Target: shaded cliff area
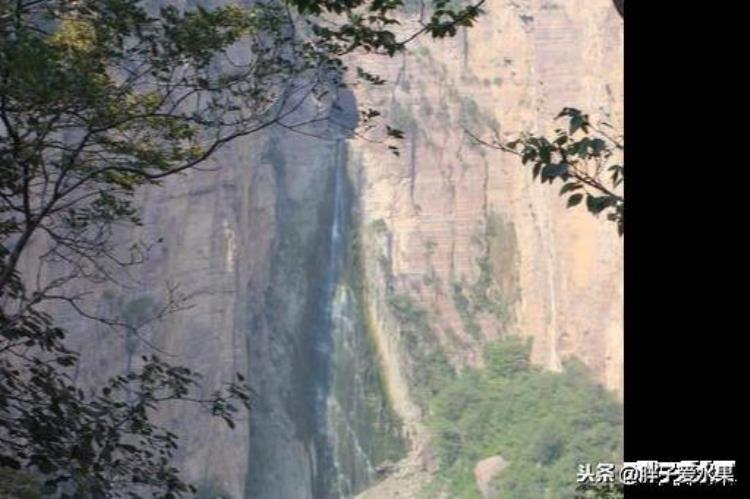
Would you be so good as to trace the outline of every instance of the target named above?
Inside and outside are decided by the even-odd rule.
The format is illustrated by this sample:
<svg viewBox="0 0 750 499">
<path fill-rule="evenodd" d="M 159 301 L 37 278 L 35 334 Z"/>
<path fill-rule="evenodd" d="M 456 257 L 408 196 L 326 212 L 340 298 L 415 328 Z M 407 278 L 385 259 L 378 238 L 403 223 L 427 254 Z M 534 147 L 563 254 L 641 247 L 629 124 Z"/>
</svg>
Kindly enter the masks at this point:
<svg viewBox="0 0 750 499">
<path fill-rule="evenodd" d="M 386 459 L 397 460 L 405 448 L 398 419 L 391 410 L 382 387 L 377 357 L 369 336 L 361 307 L 361 282 L 352 252 L 351 188 L 346 168 L 347 148 L 344 139 L 336 139 L 327 149 L 329 165 L 325 174 L 318 212 L 311 212 L 311 204 L 297 204 L 278 191 L 276 208 L 278 233 L 274 246 L 269 281 L 261 294 L 251 298 L 248 341 L 250 380 L 258 386 L 258 407 L 250 417 L 250 455 L 248 477 L 248 497 L 303 497 L 326 498 L 351 496 L 375 479 L 377 466 Z M 288 166 L 278 144 L 271 141 L 266 159 L 281 176 L 286 175 Z M 273 349 L 284 337 L 288 343 Z"/>
</svg>

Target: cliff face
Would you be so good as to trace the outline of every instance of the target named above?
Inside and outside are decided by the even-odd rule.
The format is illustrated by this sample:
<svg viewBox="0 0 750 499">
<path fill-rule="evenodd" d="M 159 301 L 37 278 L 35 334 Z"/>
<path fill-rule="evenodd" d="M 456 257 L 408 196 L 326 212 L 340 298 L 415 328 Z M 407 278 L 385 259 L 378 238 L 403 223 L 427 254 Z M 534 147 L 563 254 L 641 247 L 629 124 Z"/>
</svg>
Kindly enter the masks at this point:
<svg viewBox="0 0 750 499">
<path fill-rule="evenodd" d="M 448 349 L 459 343 L 452 356 L 467 361 L 478 361 L 479 345 L 486 339 L 510 330 L 534 337 L 534 359 L 552 369 L 558 369 L 565 358 L 574 354 L 586 362 L 609 388 L 622 391 L 622 243 L 611 225 L 580 210 L 568 210 L 554 188 L 532 184 L 530 172 L 513 156 L 477 147 L 461 130 L 489 138 L 492 128 L 503 134 L 522 131 L 549 132 L 557 125 L 552 119 L 564 106 L 577 107 L 622 127 L 622 21 L 610 1 L 591 2 L 493 1 L 486 6 L 488 13 L 477 26 L 453 40 L 422 44 L 409 56 L 373 67 L 398 84 L 359 98 L 390 110 L 389 118 L 408 133 L 399 160 L 371 146 L 353 146 L 361 155 L 362 192 L 360 196 L 364 221 L 383 220 L 389 232 L 393 274 L 399 290 L 415 294 L 439 316 L 439 336 Z"/>
<path fill-rule="evenodd" d="M 429 341 L 410 347 L 403 335 L 413 324 L 391 301 L 405 297 L 420 305 L 431 326 L 426 334 L 440 345 L 453 366 L 481 363 L 482 346 L 500 335 L 514 333 L 533 337 L 532 359 L 550 369 L 559 370 L 566 359 L 575 357 L 583 361 L 603 384 L 621 395 L 623 382 L 622 243 L 611 223 L 595 219 L 583 210 L 568 210 L 555 189 L 532 182 L 530 173 L 516 157 L 478 147 L 462 130 L 486 137 L 524 131 L 549 134 L 557 125 L 552 119 L 564 107 L 577 107 L 622 129 L 622 20 L 610 1 L 591 2 L 563 1 L 488 2 L 486 15 L 477 26 L 452 40 L 422 43 L 409 56 L 366 67 L 395 81 L 397 85 L 359 94 L 360 101 L 387 109 L 389 120 L 408 133 L 398 158 L 365 144 L 353 145 L 359 179 L 362 226 L 370 227 L 368 280 L 375 289 L 371 305 L 381 327 L 374 330 L 385 359 L 384 372 L 391 397 L 418 444 L 399 473 L 364 494 L 372 499 L 419 487 L 434 464 L 421 422 L 420 393 L 431 389 L 420 385 L 413 373 L 440 364 L 433 355 L 424 355 Z"/>
<path fill-rule="evenodd" d="M 127 289 L 93 288 L 95 308 L 108 314 L 132 315 L 145 303 L 161 301 L 166 282 L 180 283 L 194 305 L 141 332 L 155 348 L 204 374 L 207 392 L 237 372 L 245 373 L 258 395 L 253 413 L 233 431 L 186 406 L 170 408 L 162 415 L 183 435 L 180 460 L 188 478 L 209 491 L 235 498 L 321 498 L 353 495 L 378 480 L 381 464 L 407 456 L 421 470 L 430 469 L 429 442 L 421 426 L 425 399 L 437 379 L 452 366 L 480 363 L 482 344 L 509 332 L 534 336 L 534 360 L 553 370 L 571 355 L 582 359 L 606 386 L 622 392 L 622 244 L 613 225 L 579 210 L 567 210 L 554 189 L 534 183 L 515 157 L 476 147 L 463 133 L 549 131 L 554 117 L 563 106 L 577 107 L 622 126 L 622 21 L 609 0 L 490 0 L 478 26 L 448 41 L 422 41 L 403 57 L 363 64 L 396 85 L 354 90 L 358 103 L 384 110 L 388 120 L 408 133 L 397 158 L 381 145 L 343 138 L 326 141 L 273 129 L 222 149 L 206 171 L 195 171 L 142 193 L 144 226 L 121 236 L 124 242 L 161 240 Z M 74 331 L 85 361 L 77 376 L 88 383 L 133 367 L 151 347 L 86 322 L 68 310 L 59 311 Z"/>
</svg>

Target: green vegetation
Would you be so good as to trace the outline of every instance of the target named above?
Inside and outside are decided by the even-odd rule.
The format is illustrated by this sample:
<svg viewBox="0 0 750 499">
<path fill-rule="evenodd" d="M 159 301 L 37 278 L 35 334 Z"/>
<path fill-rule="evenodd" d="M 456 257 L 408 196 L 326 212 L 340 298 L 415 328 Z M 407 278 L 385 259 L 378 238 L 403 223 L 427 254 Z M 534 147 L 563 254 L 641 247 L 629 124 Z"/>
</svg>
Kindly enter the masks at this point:
<svg viewBox="0 0 750 499">
<path fill-rule="evenodd" d="M 493 283 L 493 288 L 487 288 L 488 298 L 496 303 L 492 307 L 488 304 L 486 308 L 492 312 L 497 318 L 506 322 L 512 320 L 511 311 L 511 305 L 520 299 L 518 251 L 518 243 L 514 223 L 495 213 L 491 213 L 487 216 L 485 229 L 486 253 L 479 261 L 481 277 L 477 282 L 483 282 L 485 274 L 491 275 Z M 483 287 L 476 290 L 482 292 Z"/>
<path fill-rule="evenodd" d="M 413 367 L 408 370 L 409 374 L 408 380 L 415 400 L 422 408 L 427 408 L 429 400 L 436 395 L 443 386 L 454 377 L 454 371 L 441 347 L 439 342 L 430 324 L 431 320 L 428 311 L 407 295 L 396 295 L 389 298 L 388 304 L 401 326 L 400 330 L 404 349 Z"/>
<path fill-rule="evenodd" d="M 485 250 L 483 255 L 477 259 L 479 274 L 476 281 L 470 284 L 463 281 L 453 283 L 452 292 L 453 303 L 461 319 L 465 332 L 476 338 L 480 338 L 482 331 L 477 319 L 480 314 L 490 314 L 502 324 L 506 324 L 511 321 L 511 306 L 518 298 L 517 271 L 515 258 L 516 250 L 515 235 L 512 224 L 505 224 L 500 216 L 492 214 L 487 217 L 484 236 L 476 235 L 477 244 L 483 245 Z"/>
<path fill-rule="evenodd" d="M 498 298 L 494 297 L 490 294 L 492 290 L 493 280 L 491 265 L 488 254 L 476 260 L 480 270 L 480 273 L 476 281 L 470 290 L 471 296 L 478 309 L 488 312 L 500 318 L 504 315 Z"/>
<path fill-rule="evenodd" d="M 481 327 L 476 321 L 476 314 L 479 310 L 464 293 L 462 284 L 458 283 L 454 283 L 452 296 L 454 305 L 461 319 L 465 331 L 478 340 L 481 336 Z"/>
<path fill-rule="evenodd" d="M 406 372 L 411 393 L 416 403 L 426 410 L 429 400 L 437 394 L 440 388 L 454 376 L 455 372 L 443 350 L 432 326 L 433 318 L 428 310 L 407 294 L 395 294 L 390 288 L 387 300 L 388 307 L 398 323 L 402 348 L 410 367 Z M 367 229 L 380 238 L 387 233 L 385 222 L 380 219 L 368 224 Z M 389 276 L 391 263 L 385 255 L 379 254 L 377 258 L 383 272 Z M 439 279 L 433 269 L 423 280 L 424 285 L 440 286 Z M 425 246 L 428 257 L 436 247 L 435 241 L 426 241 Z"/>
<path fill-rule="evenodd" d="M 466 369 L 430 400 L 431 416 L 430 424 L 440 462 L 438 476 L 425 492 L 432 498 L 438 490 L 446 491 L 451 498 L 480 498 L 472 471 L 478 461 L 499 454 L 510 464 L 494 481 L 505 499 L 576 498 L 576 472 L 578 463 L 622 461 L 623 410 L 612 395 L 591 381 L 587 372 L 580 363 L 570 363 L 562 373 L 547 372 L 532 366 L 529 361 L 531 342 L 509 337 L 486 348 L 484 369 Z"/>
<path fill-rule="evenodd" d="M 340 408 L 333 423 L 334 433 L 337 437 L 337 451 L 342 473 L 355 489 L 348 492 L 358 492 L 367 482 L 366 470 L 360 469 L 363 457 L 375 465 L 388 461 L 395 462 L 406 456 L 408 442 L 401 434 L 402 423 L 389 403 L 377 356 L 369 331 L 339 331 L 336 335 L 336 347 L 342 353 L 336 357 L 333 378 L 333 394 Z M 369 321 L 361 320 L 364 313 L 356 303 L 352 305 L 348 312 L 353 314 L 349 323 L 356 328 L 369 328 Z"/>
<path fill-rule="evenodd" d="M 370 228 L 374 233 L 379 235 L 386 234 L 388 230 L 386 222 L 381 218 L 375 220 L 370 223 Z"/>
<path fill-rule="evenodd" d="M 348 318 L 338 326 L 334 334 L 335 348 L 339 353 L 334 360 L 332 393 L 337 409 L 329 415 L 336 444 L 335 450 L 339 467 L 341 485 L 347 495 L 359 493 L 373 478 L 368 474 L 367 463 L 375 467 L 384 462 L 397 462 L 406 455 L 408 442 L 402 435 L 402 423 L 390 404 L 374 344 L 371 338 L 370 321 L 365 319 L 366 312 L 360 304 L 361 299 L 347 293 L 348 297 L 340 312 Z"/>
<path fill-rule="evenodd" d="M 624 496 L 624 485 L 616 482 L 615 483 L 605 484 L 582 484 L 577 487 L 578 492 L 575 496 L 575 499 L 622 499 Z"/>
<path fill-rule="evenodd" d="M 427 310 L 417 303 L 409 295 L 395 295 L 390 298 L 388 303 L 396 317 L 403 326 L 402 333 L 405 335 L 417 334 L 422 335 L 429 334 L 431 330 L 429 323 Z"/>
<path fill-rule="evenodd" d="M 436 288 L 434 289 L 439 289 L 442 284 L 441 280 L 434 267 L 431 267 L 424 275 L 422 279 L 422 283 L 426 286 Z"/>
<path fill-rule="evenodd" d="M 363 277 L 365 273 L 362 240 L 364 230 L 381 237 L 388 233 L 387 224 L 383 219 L 377 219 L 361 229 L 355 219 L 350 229 L 351 251 L 343 280 L 350 288 L 340 294 L 341 313 L 347 320 L 340 322 L 335 333 L 335 350 L 341 353 L 335 357 L 333 380 L 333 393 L 340 409 L 333 424 L 337 442 L 336 451 L 341 473 L 347 482 L 342 484 L 350 494 L 356 493 L 372 479 L 361 467 L 363 456 L 373 467 L 385 462 L 396 462 L 406 455 L 409 441 L 402 436 L 402 422 L 391 406 L 386 393 L 385 383 L 373 337 L 373 323 L 364 304 L 366 299 Z"/>
<path fill-rule="evenodd" d="M 8 468 L 0 466 L 0 498 L 5 499 L 40 499 L 42 496 L 42 488 L 39 481 L 30 474 L 24 471 Z"/>
</svg>

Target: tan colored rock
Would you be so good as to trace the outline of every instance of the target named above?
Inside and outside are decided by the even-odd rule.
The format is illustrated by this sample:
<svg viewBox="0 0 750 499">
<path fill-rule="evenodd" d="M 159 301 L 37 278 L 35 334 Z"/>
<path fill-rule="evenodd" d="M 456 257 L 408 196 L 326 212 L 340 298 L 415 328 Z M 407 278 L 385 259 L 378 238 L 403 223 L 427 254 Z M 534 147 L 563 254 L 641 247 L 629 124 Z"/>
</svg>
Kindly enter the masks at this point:
<svg viewBox="0 0 750 499">
<path fill-rule="evenodd" d="M 565 106 L 578 107 L 621 128 L 623 112 L 622 20 L 610 1 L 540 0 L 513 2 L 493 0 L 486 5 L 487 13 L 474 28 L 450 40 L 426 40 L 401 59 L 375 61 L 370 68 L 398 85 L 359 92 L 358 99 L 390 109 L 387 118 L 408 133 L 399 158 L 366 142 L 353 143 L 361 184 L 360 200 L 364 224 L 382 219 L 389 229 L 392 281 L 398 293 L 408 293 L 430 308 L 439 325 L 440 339 L 456 364 L 481 362 L 481 345 L 506 332 L 534 336 L 533 361 L 558 371 L 567 357 L 576 356 L 585 362 L 603 384 L 622 394 L 622 353 L 623 290 L 622 243 L 612 223 L 594 218 L 583 209 L 566 209 L 555 188 L 532 182 L 530 174 L 514 156 L 473 146 L 461 130 L 488 137 L 493 127 L 502 134 L 524 131 L 549 132 L 556 125 L 552 118 Z M 477 260 L 488 255 L 495 266 L 492 270 L 495 285 L 508 310 L 505 318 L 480 313 L 475 319 L 482 334 L 471 335 L 455 303 L 452 286 L 462 281 L 467 288 L 481 275 Z M 498 221 L 503 233 L 493 243 L 486 239 L 489 219 Z M 436 277 L 440 285 L 424 285 L 426 278 Z"/>
<path fill-rule="evenodd" d="M 507 467 L 508 463 L 499 454 L 482 460 L 477 463 L 474 469 L 474 474 L 477 485 L 482 495 L 483 499 L 500 499 L 500 493 L 492 486 L 491 482 Z"/>
</svg>

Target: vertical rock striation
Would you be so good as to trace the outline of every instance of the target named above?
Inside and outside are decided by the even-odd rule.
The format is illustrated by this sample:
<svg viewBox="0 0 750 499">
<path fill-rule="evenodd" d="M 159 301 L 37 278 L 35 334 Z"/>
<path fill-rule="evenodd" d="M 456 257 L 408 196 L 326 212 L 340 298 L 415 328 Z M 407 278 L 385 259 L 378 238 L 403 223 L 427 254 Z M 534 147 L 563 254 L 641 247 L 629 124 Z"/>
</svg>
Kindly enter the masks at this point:
<svg viewBox="0 0 750 499">
<path fill-rule="evenodd" d="M 608 387 L 622 393 L 622 242 L 609 222 L 595 219 L 583 210 L 568 210 L 554 188 L 532 183 L 530 172 L 521 166 L 516 157 L 478 147 L 462 130 L 481 136 L 529 131 L 548 134 L 557 124 L 552 120 L 563 106 L 577 107 L 622 129 L 622 20 L 610 1 L 530 0 L 513 2 L 494 0 L 485 5 L 488 14 L 462 38 L 424 42 L 400 60 L 384 60 L 367 67 L 397 83 L 396 87 L 381 87 L 359 96 L 359 100 L 387 108 L 390 121 L 414 132 L 399 159 L 364 143 L 352 146 L 361 158 L 363 223 L 382 222 L 388 231 L 392 281 L 398 292 L 411 294 L 430 309 L 437 326 L 435 333 L 454 363 L 478 362 L 482 344 L 502 333 L 513 332 L 534 336 L 534 360 L 555 370 L 570 356 L 580 357 Z"/>
</svg>

